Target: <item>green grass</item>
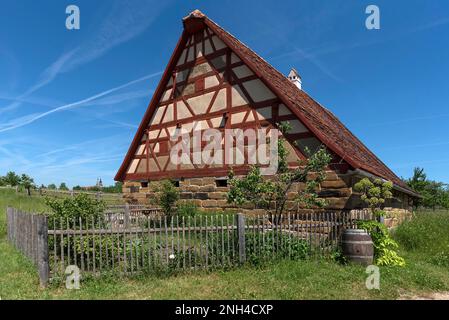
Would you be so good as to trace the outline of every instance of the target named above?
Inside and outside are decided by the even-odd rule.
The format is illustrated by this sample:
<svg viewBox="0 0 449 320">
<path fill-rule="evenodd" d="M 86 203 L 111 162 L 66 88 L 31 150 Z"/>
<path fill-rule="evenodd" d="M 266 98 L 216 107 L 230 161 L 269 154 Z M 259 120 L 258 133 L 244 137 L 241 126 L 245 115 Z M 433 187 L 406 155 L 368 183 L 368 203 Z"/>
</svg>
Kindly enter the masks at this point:
<svg viewBox="0 0 449 320">
<path fill-rule="evenodd" d="M 449 291 L 449 271 L 447 266 L 437 263 L 430 258 L 429 248 L 435 248 L 430 244 L 438 239 L 435 251 L 439 251 L 447 245 L 448 229 L 440 228 L 439 223 L 433 223 L 434 219 L 448 219 L 449 214 L 441 213 L 441 217 L 418 216 L 413 224 L 407 224 L 397 230 L 395 236 L 401 245 L 400 254 L 406 259 L 407 267 L 381 267 L 381 290 L 366 290 L 365 285 L 366 274 L 363 267 L 352 265 L 345 266 L 329 261 L 283 261 L 258 268 L 244 267 L 227 271 L 199 272 L 160 276 L 150 275 L 127 278 L 108 276 L 85 279 L 81 284 L 81 290 L 66 290 L 62 284 L 53 284 L 45 289 L 39 288 L 37 273 L 31 263 L 8 244 L 5 238 L 5 208 L 7 204 L 33 211 L 45 211 L 45 206 L 39 198 L 29 198 L 0 190 L 0 298 L 5 299 L 396 299 L 402 294 L 418 294 L 439 291 Z M 423 223 L 429 225 L 425 232 L 431 232 L 430 236 L 422 235 Z M 439 233 L 446 230 L 444 236 Z M 412 240 L 417 236 L 419 241 Z"/>
<path fill-rule="evenodd" d="M 394 233 L 394 237 L 401 245 L 401 247 L 413 254 L 422 258 L 436 265 L 447 267 L 449 272 L 449 211 L 423 211 L 417 213 L 413 220 L 405 222 L 396 229 Z"/>
</svg>

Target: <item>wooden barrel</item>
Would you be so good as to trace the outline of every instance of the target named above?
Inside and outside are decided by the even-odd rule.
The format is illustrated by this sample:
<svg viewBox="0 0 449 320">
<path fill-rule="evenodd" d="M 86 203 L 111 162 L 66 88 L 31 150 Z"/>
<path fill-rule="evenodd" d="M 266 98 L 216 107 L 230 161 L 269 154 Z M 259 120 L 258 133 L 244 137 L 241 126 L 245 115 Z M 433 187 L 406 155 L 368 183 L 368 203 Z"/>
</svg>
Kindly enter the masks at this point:
<svg viewBox="0 0 449 320">
<path fill-rule="evenodd" d="M 358 263 L 364 265 L 369 265 L 373 264 L 374 253 L 374 249 L 373 244 L 371 237 L 365 230 L 359 229 L 346 229 L 343 234 L 342 241 L 342 247 L 344 256 L 351 262 Z"/>
</svg>

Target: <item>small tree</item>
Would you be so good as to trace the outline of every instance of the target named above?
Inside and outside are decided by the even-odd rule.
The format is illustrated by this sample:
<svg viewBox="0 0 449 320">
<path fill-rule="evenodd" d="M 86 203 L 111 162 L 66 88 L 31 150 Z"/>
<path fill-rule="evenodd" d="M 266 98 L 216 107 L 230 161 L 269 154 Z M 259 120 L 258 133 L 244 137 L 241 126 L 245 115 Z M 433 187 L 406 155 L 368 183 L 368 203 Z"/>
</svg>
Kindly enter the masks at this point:
<svg viewBox="0 0 449 320">
<path fill-rule="evenodd" d="M 31 188 L 35 188 L 34 179 L 23 173 L 20 179 L 20 184 L 27 192 L 28 196 L 31 196 Z"/>
<path fill-rule="evenodd" d="M 437 207 L 444 207 L 445 188 L 445 184 L 441 182 L 431 181 L 427 181 L 427 184 L 421 194 L 423 197 L 421 202 L 424 207 L 430 208 L 435 211 Z"/>
<path fill-rule="evenodd" d="M 167 223 L 171 223 L 172 216 L 175 211 L 175 205 L 179 198 L 179 191 L 171 180 L 164 180 L 154 186 L 155 196 L 155 200 L 157 204 L 161 207 L 164 213 L 167 218 Z"/>
<path fill-rule="evenodd" d="M 57 188 L 55 184 L 53 183 L 50 184 L 46 187 L 50 190 L 55 190 Z"/>
<path fill-rule="evenodd" d="M 13 187 L 18 186 L 20 183 L 20 178 L 15 172 L 11 171 L 9 171 L 4 178 L 4 183 Z"/>
<path fill-rule="evenodd" d="M 364 178 L 354 185 L 354 191 L 361 193 L 361 200 L 366 203 L 372 212 L 376 217 L 380 217 L 385 215 L 385 212 L 383 211 L 384 205 L 386 200 L 392 198 L 392 192 L 391 192 L 393 185 L 390 181 L 385 181 L 385 182 L 380 179 L 376 179 L 372 181 L 368 178 Z"/>
<path fill-rule="evenodd" d="M 59 187 L 59 190 L 66 191 L 70 190 L 69 189 L 66 184 L 65 182 L 62 182 Z"/>
<path fill-rule="evenodd" d="M 251 203 L 257 208 L 262 208 L 275 215 L 279 220 L 285 209 L 288 198 L 288 194 L 295 183 L 305 183 L 305 190 L 298 191 L 293 200 L 307 207 L 323 207 L 327 204 L 323 199 L 319 198 L 317 192 L 321 182 L 325 179 L 325 170 L 331 159 L 331 157 L 323 146 L 313 154 L 308 151 L 308 159 L 299 162 L 299 167 L 291 170 L 288 165 L 287 158 L 289 153 L 285 146 L 285 139 L 283 136 L 278 139 L 278 168 L 276 173 L 273 177 L 267 178 L 261 175 L 260 167 L 252 166 L 248 174 L 242 178 L 236 178 L 231 170 L 229 175 L 230 179 L 230 189 L 227 195 L 228 202 L 240 205 L 247 203 Z M 279 129 L 284 135 L 290 130 L 290 126 L 287 122 L 283 124 L 278 124 Z"/>
<path fill-rule="evenodd" d="M 390 265 L 405 266 L 405 260 L 397 254 L 396 249 L 398 248 L 398 244 L 390 237 L 388 230 L 384 224 L 379 221 L 381 217 L 386 214 L 383 210 L 386 199 L 392 198 L 392 191 L 393 184 L 388 181 L 385 182 L 380 179 L 372 180 L 365 178 L 354 185 L 354 191 L 361 193 L 361 198 L 368 206 L 376 218 L 374 221 L 358 221 L 357 223 L 358 227 L 366 230 L 371 235 L 375 251 L 374 253 L 376 264 L 381 265 Z"/>
</svg>

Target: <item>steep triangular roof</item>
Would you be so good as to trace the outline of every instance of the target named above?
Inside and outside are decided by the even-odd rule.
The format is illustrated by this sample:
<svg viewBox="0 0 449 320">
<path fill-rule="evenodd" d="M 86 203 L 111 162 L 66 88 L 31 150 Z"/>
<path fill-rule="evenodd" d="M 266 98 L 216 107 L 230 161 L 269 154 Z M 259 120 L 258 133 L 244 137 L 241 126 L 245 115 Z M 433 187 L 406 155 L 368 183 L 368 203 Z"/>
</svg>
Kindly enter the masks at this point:
<svg viewBox="0 0 449 320">
<path fill-rule="evenodd" d="M 404 182 L 393 172 L 341 123 L 335 115 L 312 98 L 304 91 L 300 90 L 283 75 L 257 54 L 199 11 L 196 10 L 183 19 L 184 31 L 169 62 L 156 91 L 144 116 L 134 139 L 122 164 L 115 178 L 117 180 L 122 180 L 126 170 L 148 123 L 164 90 L 164 85 L 169 79 L 189 34 L 192 34 L 207 27 L 211 29 L 264 83 L 267 87 L 275 93 L 278 97 L 321 142 L 355 169 L 359 169 L 393 182 L 397 186 L 410 190 Z"/>
</svg>

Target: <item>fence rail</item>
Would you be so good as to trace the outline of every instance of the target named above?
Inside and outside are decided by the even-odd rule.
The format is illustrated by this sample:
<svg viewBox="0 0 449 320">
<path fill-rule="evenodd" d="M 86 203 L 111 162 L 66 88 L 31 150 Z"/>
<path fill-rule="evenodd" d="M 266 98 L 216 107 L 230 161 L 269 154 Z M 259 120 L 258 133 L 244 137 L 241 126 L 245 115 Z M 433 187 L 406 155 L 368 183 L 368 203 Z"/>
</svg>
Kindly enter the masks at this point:
<svg viewBox="0 0 449 320">
<path fill-rule="evenodd" d="M 166 217 L 159 209 L 128 205 L 109 208 L 103 216 L 74 219 L 59 218 L 25 213 L 8 207 L 8 239 L 38 266 L 42 285 L 46 284 L 49 278 L 62 279 L 67 266 L 76 265 L 83 273 L 100 274 L 106 272 L 112 272 L 118 274 L 130 274 L 171 269 L 185 269 L 189 270 L 223 268 L 236 266 L 246 262 L 257 263 L 261 261 L 277 259 L 302 259 L 308 257 L 327 255 L 338 247 L 343 230 L 347 228 L 355 228 L 357 220 L 373 219 L 368 211 L 334 212 L 321 212 L 305 214 L 287 214 L 280 216 L 231 214 Z M 136 214 L 132 219 L 128 216 L 134 210 Z"/>
</svg>

